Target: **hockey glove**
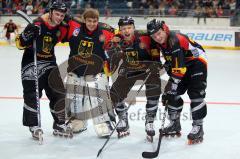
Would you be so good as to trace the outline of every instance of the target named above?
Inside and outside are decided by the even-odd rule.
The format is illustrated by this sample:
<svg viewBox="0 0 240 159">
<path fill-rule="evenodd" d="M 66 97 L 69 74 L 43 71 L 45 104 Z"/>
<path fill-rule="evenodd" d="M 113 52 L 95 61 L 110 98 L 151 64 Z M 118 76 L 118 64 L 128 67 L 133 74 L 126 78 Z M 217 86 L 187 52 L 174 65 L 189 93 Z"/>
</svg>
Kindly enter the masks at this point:
<svg viewBox="0 0 240 159">
<path fill-rule="evenodd" d="M 178 84 L 180 81 L 180 80 L 172 78 L 170 78 L 165 88 L 164 92 L 162 96 L 162 103 L 164 107 L 168 102 L 169 104 L 169 101 L 174 101 L 177 95 L 177 90 Z"/>
<path fill-rule="evenodd" d="M 29 24 L 20 35 L 20 38 L 19 36 L 22 45 L 24 46 L 31 45 L 34 38 L 38 37 L 40 34 L 40 26 L 35 25 L 33 24 Z"/>
<path fill-rule="evenodd" d="M 176 94 L 168 94 L 171 92 L 165 92 L 164 94 L 163 92 L 162 99 L 162 105 L 165 106 L 166 106 L 167 102 L 168 104 L 170 100 L 171 101 L 175 100 Z M 171 93 L 173 93 L 172 91 Z"/>
<path fill-rule="evenodd" d="M 151 72 L 155 74 L 156 73 L 157 75 L 162 68 L 162 63 L 160 62 L 152 62 L 154 63 L 150 64 L 149 68 Z"/>
</svg>

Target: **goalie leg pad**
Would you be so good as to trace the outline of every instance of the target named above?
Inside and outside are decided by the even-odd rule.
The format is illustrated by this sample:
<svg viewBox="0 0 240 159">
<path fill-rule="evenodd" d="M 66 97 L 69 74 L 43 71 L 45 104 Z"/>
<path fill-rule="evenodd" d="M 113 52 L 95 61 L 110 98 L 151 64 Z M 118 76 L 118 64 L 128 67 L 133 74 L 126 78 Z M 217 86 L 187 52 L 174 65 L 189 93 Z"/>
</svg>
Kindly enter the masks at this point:
<svg viewBox="0 0 240 159">
<path fill-rule="evenodd" d="M 77 75 L 73 73 L 69 73 L 68 76 L 67 81 L 67 85 L 66 106 L 66 111 L 68 118 L 70 118 L 79 119 L 76 121 L 82 120 L 84 123 L 88 118 L 87 113 L 86 113 L 89 109 L 89 107 L 85 101 L 85 88 L 86 82 L 83 77 L 77 77 Z"/>
<path fill-rule="evenodd" d="M 91 108 L 91 114 L 93 121 L 95 131 L 98 137 L 106 137 L 110 135 L 113 129 L 114 113 L 112 107 L 112 105 L 108 90 L 108 81 L 106 77 L 102 74 L 97 74 L 99 75 L 94 76 L 92 81 L 91 82 L 87 82 L 88 88 L 92 90 L 93 91 L 88 91 L 88 94 L 89 98 L 88 98 Z"/>
</svg>

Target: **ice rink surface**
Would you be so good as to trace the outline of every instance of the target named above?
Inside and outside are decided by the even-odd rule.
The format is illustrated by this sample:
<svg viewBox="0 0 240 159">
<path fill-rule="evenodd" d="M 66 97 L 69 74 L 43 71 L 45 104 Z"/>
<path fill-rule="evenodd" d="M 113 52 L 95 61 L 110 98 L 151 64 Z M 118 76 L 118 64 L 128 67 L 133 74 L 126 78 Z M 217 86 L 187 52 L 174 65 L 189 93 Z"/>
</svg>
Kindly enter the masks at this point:
<svg viewBox="0 0 240 159">
<path fill-rule="evenodd" d="M 207 50 L 209 64 L 207 96 L 206 100 L 208 104 L 208 114 L 204 123 L 204 128 L 205 134 L 203 143 L 191 146 L 187 145 L 187 135 L 191 129 L 191 121 L 189 113 L 189 100 L 186 95 L 184 96 L 185 104 L 183 109 L 181 122 L 182 126 L 182 136 L 179 138 L 163 138 L 160 153 L 158 158 L 165 159 L 204 159 L 208 158 L 215 159 L 239 159 L 240 153 L 240 128 L 239 124 L 240 120 L 240 83 L 239 85 L 240 77 L 239 73 L 240 63 L 240 51 L 214 50 Z M 41 105 L 42 125 L 44 132 L 44 144 L 40 145 L 35 141 L 31 139 L 31 135 L 27 128 L 22 126 L 22 112 L 23 108 L 22 91 L 20 76 L 20 68 L 22 52 L 11 46 L 2 46 L 0 49 L 0 71 L 1 75 L 0 80 L 0 159 L 95 159 L 98 151 L 104 143 L 105 139 L 100 139 L 96 137 L 91 121 L 89 121 L 88 130 L 81 134 L 75 135 L 73 139 L 66 139 L 52 136 L 52 119 L 48 105 L 48 100 L 42 100 Z M 158 134 L 155 138 L 153 144 L 146 142 L 145 137 L 144 125 L 145 99 L 141 98 L 129 111 L 131 136 L 118 140 L 115 133 L 99 158 L 106 159 L 141 159 L 141 153 L 146 150 L 151 151 L 155 150 L 158 138 Z M 69 50 L 65 47 L 56 47 L 56 53 L 59 64 L 66 60 L 69 54 Z M 159 130 L 161 124 L 159 112 L 164 109 L 160 106 L 157 119 L 155 123 L 156 130 Z"/>
</svg>

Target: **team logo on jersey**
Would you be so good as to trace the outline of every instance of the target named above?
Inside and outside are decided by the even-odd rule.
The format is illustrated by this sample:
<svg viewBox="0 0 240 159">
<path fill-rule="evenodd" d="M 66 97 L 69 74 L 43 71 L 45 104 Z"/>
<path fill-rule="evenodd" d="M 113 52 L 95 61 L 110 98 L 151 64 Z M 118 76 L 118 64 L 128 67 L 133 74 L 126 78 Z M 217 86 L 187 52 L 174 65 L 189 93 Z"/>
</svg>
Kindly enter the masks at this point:
<svg viewBox="0 0 240 159">
<path fill-rule="evenodd" d="M 79 32 L 80 32 L 80 28 L 76 28 L 73 32 L 73 36 L 78 36 Z"/>
<path fill-rule="evenodd" d="M 89 41 L 83 40 L 81 40 L 79 46 L 78 50 L 78 54 L 83 58 L 87 58 L 91 56 L 92 55 L 94 43 Z"/>
<path fill-rule="evenodd" d="M 137 51 L 128 51 L 127 53 L 126 51 L 127 59 L 127 60 L 130 65 L 134 65 L 134 66 L 139 64 L 138 53 Z"/>
<path fill-rule="evenodd" d="M 151 49 L 151 56 L 155 56 L 153 57 L 158 56 L 160 55 L 160 54 L 157 49 Z"/>
<path fill-rule="evenodd" d="M 53 38 L 50 36 L 47 35 L 43 37 L 43 46 L 42 51 L 46 53 L 46 54 L 50 54 L 51 51 L 53 47 L 53 43 L 51 42 L 53 42 Z"/>
<path fill-rule="evenodd" d="M 199 57 L 199 52 L 196 48 L 191 51 L 194 57 L 197 58 Z"/>
<path fill-rule="evenodd" d="M 172 56 L 165 56 L 165 60 L 168 61 L 172 61 Z"/>
</svg>

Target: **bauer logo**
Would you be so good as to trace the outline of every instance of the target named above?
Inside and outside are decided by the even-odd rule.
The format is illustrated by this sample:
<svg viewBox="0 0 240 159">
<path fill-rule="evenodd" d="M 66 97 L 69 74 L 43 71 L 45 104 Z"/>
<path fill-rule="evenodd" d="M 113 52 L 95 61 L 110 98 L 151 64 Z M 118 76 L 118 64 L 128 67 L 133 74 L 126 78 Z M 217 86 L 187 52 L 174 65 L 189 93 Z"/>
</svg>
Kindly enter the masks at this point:
<svg viewBox="0 0 240 159">
<path fill-rule="evenodd" d="M 190 38 L 197 41 L 216 41 L 231 42 L 233 40 L 233 36 L 232 34 L 228 34 L 214 33 L 193 33 L 189 32 L 191 33 L 186 33 L 189 37 Z"/>
</svg>

